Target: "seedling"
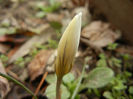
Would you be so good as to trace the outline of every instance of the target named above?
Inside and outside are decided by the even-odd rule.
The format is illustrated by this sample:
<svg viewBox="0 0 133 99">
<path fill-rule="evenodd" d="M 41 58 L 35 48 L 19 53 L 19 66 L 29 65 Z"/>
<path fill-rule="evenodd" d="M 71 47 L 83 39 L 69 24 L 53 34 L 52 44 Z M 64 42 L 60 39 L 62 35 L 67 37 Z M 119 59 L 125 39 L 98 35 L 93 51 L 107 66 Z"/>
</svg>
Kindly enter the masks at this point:
<svg viewBox="0 0 133 99">
<path fill-rule="evenodd" d="M 61 93 L 60 88 L 63 76 L 68 73 L 69 73 L 72 67 L 74 62 L 74 58 L 76 53 L 78 49 L 80 37 L 81 25 L 81 19 L 82 13 L 80 13 L 76 15 L 69 24 L 64 33 L 59 43 L 58 48 L 57 55 L 55 63 L 55 69 L 57 77 L 56 93 L 56 99 L 61 99 Z"/>
</svg>

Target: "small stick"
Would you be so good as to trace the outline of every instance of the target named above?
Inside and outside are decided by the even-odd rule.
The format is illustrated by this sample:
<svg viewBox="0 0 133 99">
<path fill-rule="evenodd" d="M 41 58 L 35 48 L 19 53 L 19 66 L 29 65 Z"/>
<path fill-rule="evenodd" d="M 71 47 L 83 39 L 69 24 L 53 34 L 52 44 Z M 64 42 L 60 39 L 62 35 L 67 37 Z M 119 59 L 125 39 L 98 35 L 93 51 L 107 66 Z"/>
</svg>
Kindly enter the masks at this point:
<svg viewBox="0 0 133 99">
<path fill-rule="evenodd" d="M 34 94 L 35 95 L 37 95 L 45 79 L 48 73 L 47 71 L 43 76 Z M 35 97 L 31 98 L 34 99 L 34 98 Z"/>
<path fill-rule="evenodd" d="M 47 86 L 44 86 L 41 91 L 42 93 L 46 90 Z"/>
</svg>

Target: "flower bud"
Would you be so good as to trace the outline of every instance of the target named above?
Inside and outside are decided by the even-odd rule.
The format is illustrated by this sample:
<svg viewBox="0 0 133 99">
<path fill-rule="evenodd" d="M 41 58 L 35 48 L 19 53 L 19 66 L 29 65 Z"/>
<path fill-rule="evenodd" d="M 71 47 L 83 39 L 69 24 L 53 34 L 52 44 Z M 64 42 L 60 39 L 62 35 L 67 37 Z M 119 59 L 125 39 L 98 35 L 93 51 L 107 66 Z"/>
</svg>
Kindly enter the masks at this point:
<svg viewBox="0 0 133 99">
<path fill-rule="evenodd" d="M 78 49 L 80 37 L 81 27 L 81 21 L 82 13 L 80 13 L 76 15 L 69 24 L 66 29 L 61 38 L 58 46 L 57 55 L 55 62 L 55 70 L 58 78 L 59 77 L 63 77 L 66 73 L 70 72 L 70 71 L 72 67 L 74 62 L 74 58 L 76 53 Z"/>
</svg>

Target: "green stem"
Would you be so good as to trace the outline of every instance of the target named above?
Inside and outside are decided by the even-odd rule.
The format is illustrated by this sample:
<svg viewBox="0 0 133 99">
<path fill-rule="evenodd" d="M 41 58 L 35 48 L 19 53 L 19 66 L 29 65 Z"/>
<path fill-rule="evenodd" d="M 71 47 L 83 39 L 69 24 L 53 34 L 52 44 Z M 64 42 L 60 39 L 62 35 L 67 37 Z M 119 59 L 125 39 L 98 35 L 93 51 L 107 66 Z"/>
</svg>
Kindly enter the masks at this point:
<svg viewBox="0 0 133 99">
<path fill-rule="evenodd" d="M 20 82 L 8 75 L 1 73 L 0 72 L 0 76 L 1 76 L 9 80 L 22 87 L 23 88 L 36 99 L 37 99 L 37 98 L 32 91 L 25 86 Z"/>
<path fill-rule="evenodd" d="M 61 99 L 61 93 L 60 88 L 62 80 L 62 76 L 61 78 L 57 77 L 57 78 L 56 91 L 56 99 Z"/>
<path fill-rule="evenodd" d="M 85 71 L 86 63 L 88 59 L 86 59 L 85 62 L 84 66 L 83 67 L 83 68 L 79 81 L 77 85 L 77 87 L 76 87 L 71 99 L 75 99 L 75 97 L 78 92 L 79 88 L 81 84 L 81 82 L 83 78 L 84 73 Z"/>
</svg>

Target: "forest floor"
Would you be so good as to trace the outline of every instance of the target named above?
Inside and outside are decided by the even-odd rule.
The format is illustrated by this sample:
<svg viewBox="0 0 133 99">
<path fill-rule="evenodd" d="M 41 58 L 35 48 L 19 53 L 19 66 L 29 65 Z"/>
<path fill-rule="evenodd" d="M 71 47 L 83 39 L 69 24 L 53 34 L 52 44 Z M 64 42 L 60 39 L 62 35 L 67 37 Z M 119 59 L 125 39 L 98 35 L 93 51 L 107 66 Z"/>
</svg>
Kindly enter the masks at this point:
<svg viewBox="0 0 133 99">
<path fill-rule="evenodd" d="M 1 0 L 0 3 L 0 68 L 0 72 L 9 75 L 22 83 L 27 87 L 40 99 L 55 99 L 55 95 L 56 77 L 54 67 L 54 61 L 56 57 L 56 53 L 59 41 L 63 32 L 68 24 L 71 20 L 77 13 L 82 12 L 82 26 L 80 42 L 79 49 L 76 55 L 74 65 L 70 73 L 66 75 L 63 79 L 62 88 L 62 99 L 71 99 L 73 95 L 78 84 L 79 83 L 81 88 L 79 88 L 75 98 L 73 99 L 133 99 L 133 47 L 129 45 L 123 40 L 122 36 L 122 31 L 115 27 L 110 23 L 100 14 L 94 14 L 93 12 L 94 8 L 91 8 L 91 3 L 85 1 L 87 0 L 21 0 Z M 33 99 L 31 95 L 24 90 L 23 88 L 12 82 L 0 76 L 0 99 Z M 81 80 L 81 83 L 78 81 Z"/>
</svg>

